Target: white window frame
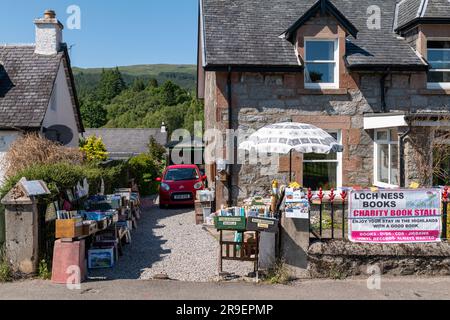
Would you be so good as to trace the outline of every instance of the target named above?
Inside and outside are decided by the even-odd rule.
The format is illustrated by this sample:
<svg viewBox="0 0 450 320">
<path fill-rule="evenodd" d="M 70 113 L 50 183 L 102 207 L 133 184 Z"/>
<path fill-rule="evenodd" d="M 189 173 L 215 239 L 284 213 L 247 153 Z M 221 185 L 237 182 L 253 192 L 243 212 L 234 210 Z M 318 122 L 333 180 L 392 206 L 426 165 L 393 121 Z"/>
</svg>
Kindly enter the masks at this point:
<svg viewBox="0 0 450 320">
<path fill-rule="evenodd" d="M 303 163 L 337 163 L 336 182 L 337 188 L 342 188 L 343 184 L 343 169 L 342 171 L 343 165 L 343 153 L 341 152 L 337 152 L 337 159 L 335 160 L 303 160 Z M 342 130 L 325 130 L 329 133 L 336 133 L 338 138 L 338 143 L 342 145 Z M 303 178 L 304 176 L 304 170 L 303 172 Z"/>
<path fill-rule="evenodd" d="M 305 37 L 304 42 L 304 62 L 305 64 L 304 77 L 305 89 L 338 89 L 339 87 L 339 39 L 333 38 L 326 38 L 322 39 Z M 335 63 L 334 74 L 334 83 L 307 83 L 307 77 L 306 79 L 307 74 L 306 67 L 307 63 Z M 330 41 L 334 42 L 334 61 L 322 60 L 307 60 L 307 42 L 316 42 L 319 41 L 323 41 L 330 42 Z"/>
<path fill-rule="evenodd" d="M 399 147 L 398 140 L 392 141 L 391 136 L 391 130 L 395 128 L 388 128 L 382 129 L 374 130 L 374 158 L 373 156 L 374 162 L 374 185 L 378 187 L 385 188 L 399 188 L 399 185 L 392 184 L 390 183 L 392 178 L 391 175 L 392 171 L 391 154 L 392 145 L 393 146 Z M 379 145 L 389 145 L 388 157 L 389 157 L 388 179 L 389 183 L 378 181 L 378 175 L 379 171 L 378 162 L 378 157 Z M 387 132 L 387 140 L 378 140 L 377 137 L 379 132 Z"/>
<path fill-rule="evenodd" d="M 430 89 L 450 89 L 450 82 L 427 82 L 427 88 Z M 428 52 L 431 51 L 450 51 L 450 48 L 428 48 L 428 42 L 427 44 L 427 58 L 429 58 L 429 56 Z M 431 69 L 427 72 L 449 72 L 450 74 L 450 69 Z M 428 41 L 450 41 L 450 39 L 437 39 L 435 40 L 431 39 Z M 428 60 L 431 66 L 432 61 L 433 62 L 443 62 L 441 61 L 433 61 Z"/>
</svg>

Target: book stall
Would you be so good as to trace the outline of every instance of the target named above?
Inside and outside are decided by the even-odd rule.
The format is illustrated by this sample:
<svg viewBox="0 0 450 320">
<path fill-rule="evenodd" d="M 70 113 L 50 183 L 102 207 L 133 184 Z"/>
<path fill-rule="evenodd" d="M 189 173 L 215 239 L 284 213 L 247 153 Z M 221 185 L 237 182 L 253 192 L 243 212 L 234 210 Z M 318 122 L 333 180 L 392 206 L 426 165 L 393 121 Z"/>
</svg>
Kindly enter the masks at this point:
<svg viewBox="0 0 450 320">
<path fill-rule="evenodd" d="M 63 210 L 56 210 L 55 244 L 54 249 L 52 271 L 52 282 L 65 284 L 74 271 L 79 277 L 78 282 L 85 281 L 88 269 L 113 268 L 123 253 L 124 246 L 132 242 L 132 230 L 137 228 L 137 222 L 140 218 L 140 200 L 139 193 L 129 189 L 116 189 L 114 193 L 109 195 L 99 195 L 88 197 L 83 194 L 73 197 L 70 191 L 62 195 L 62 204 L 54 203 Z M 80 269 L 73 271 L 74 266 Z"/>
<path fill-rule="evenodd" d="M 204 223 L 214 227 L 219 233 L 220 250 L 219 255 L 219 274 L 223 274 L 223 260 L 229 260 L 254 262 L 254 271 L 258 279 L 259 267 L 268 268 L 275 262 L 277 254 L 280 250 L 276 242 L 280 243 L 281 226 L 280 222 L 282 217 L 289 219 L 309 219 L 309 212 L 310 204 L 308 195 L 300 185 L 294 182 L 287 186 L 281 185 L 275 180 L 267 189 L 267 194 L 254 196 L 240 202 L 240 206 L 227 208 L 225 207 L 204 217 Z"/>
</svg>

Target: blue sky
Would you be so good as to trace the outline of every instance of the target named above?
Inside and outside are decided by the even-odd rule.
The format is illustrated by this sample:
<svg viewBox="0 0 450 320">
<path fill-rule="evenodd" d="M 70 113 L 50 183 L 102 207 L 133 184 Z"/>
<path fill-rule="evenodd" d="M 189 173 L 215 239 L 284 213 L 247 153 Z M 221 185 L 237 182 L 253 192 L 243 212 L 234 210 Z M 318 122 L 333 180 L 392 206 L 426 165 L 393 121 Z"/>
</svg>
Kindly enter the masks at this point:
<svg viewBox="0 0 450 320">
<path fill-rule="evenodd" d="M 69 5 L 78 5 L 81 10 L 81 30 L 64 29 L 64 40 L 69 46 L 74 45 L 71 51 L 72 66 L 87 67 L 107 67 L 127 65 L 164 63 L 177 64 L 196 64 L 196 56 L 198 7 L 198 0 L 49 0 L 1 0 L 0 37 L 0 43 L 34 43 L 34 27 L 33 20 L 41 16 L 46 9 L 54 9 L 57 13 L 58 18 L 65 26 L 69 16 L 66 12 Z"/>
</svg>

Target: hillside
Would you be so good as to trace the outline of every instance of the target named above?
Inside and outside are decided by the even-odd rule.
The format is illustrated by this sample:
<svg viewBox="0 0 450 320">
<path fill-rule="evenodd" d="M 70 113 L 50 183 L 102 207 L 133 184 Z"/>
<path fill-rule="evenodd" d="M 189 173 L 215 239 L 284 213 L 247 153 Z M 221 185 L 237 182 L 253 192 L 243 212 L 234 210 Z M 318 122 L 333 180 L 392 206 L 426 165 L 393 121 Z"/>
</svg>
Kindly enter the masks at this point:
<svg viewBox="0 0 450 320">
<path fill-rule="evenodd" d="M 126 84 L 131 84 L 136 78 L 140 78 L 147 82 L 150 79 L 155 79 L 160 83 L 170 80 L 188 91 L 192 91 L 196 85 L 196 65 L 178 65 L 157 64 L 153 65 L 142 65 L 126 66 L 118 67 Z M 100 80 L 103 68 L 81 68 L 73 67 L 73 71 L 78 92 L 81 97 L 91 92 L 98 84 Z"/>
</svg>

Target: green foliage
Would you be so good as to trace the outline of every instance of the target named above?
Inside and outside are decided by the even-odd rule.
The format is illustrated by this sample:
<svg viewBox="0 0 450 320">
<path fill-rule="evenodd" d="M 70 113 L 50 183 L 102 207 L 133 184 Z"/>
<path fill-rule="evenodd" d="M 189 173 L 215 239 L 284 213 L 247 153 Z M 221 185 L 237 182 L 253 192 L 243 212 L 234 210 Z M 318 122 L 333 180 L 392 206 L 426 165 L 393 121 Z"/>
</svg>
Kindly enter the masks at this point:
<svg viewBox="0 0 450 320">
<path fill-rule="evenodd" d="M 43 280 L 47 280 L 51 279 L 52 272 L 51 274 L 51 272 L 48 263 L 45 261 L 47 260 L 42 260 L 39 262 L 38 271 L 38 277 Z"/>
<path fill-rule="evenodd" d="M 0 261 L 0 283 L 8 282 L 12 280 L 12 271 L 10 265 L 5 261 Z"/>
<path fill-rule="evenodd" d="M 153 159 L 157 161 L 161 161 L 163 160 L 166 153 L 166 149 L 156 141 L 156 139 L 152 136 L 151 138 L 150 136 L 149 145 L 148 143 L 149 154 Z"/>
<path fill-rule="evenodd" d="M 131 176 L 135 178 L 137 184 L 142 195 L 147 195 L 155 193 L 156 182 L 153 181 L 161 174 L 161 163 L 153 158 L 150 154 L 141 154 L 130 159 L 128 163 Z"/>
<path fill-rule="evenodd" d="M 196 77 L 197 69 L 195 65 L 137 65 L 139 66 L 119 67 L 123 79 L 128 86 L 132 84 L 136 78 L 140 78 L 145 82 L 153 82 L 148 85 L 158 87 L 158 82 L 163 83 L 169 79 L 181 87 L 189 91 L 194 90 L 196 85 Z M 98 85 L 101 78 L 103 69 L 101 68 L 82 69 L 78 68 L 73 68 L 77 90 L 80 97 L 84 97 L 93 93 Z"/>
<path fill-rule="evenodd" d="M 96 96 L 100 101 L 104 103 L 108 103 L 114 98 L 120 94 L 126 87 L 126 85 L 118 68 L 114 68 L 116 69 L 102 70 L 101 78 L 96 91 Z"/>
<path fill-rule="evenodd" d="M 4 251 L 3 247 L 0 247 L 0 283 L 8 282 L 12 280 L 12 272 L 11 268 L 9 264 L 4 256 Z"/>
<path fill-rule="evenodd" d="M 85 127 L 90 128 L 99 128 L 103 126 L 107 123 L 107 112 L 106 110 L 99 101 L 92 100 L 92 98 L 88 98 L 84 99 L 80 99 L 81 106 L 80 107 L 81 114 L 83 121 Z"/>
<path fill-rule="evenodd" d="M 265 281 L 271 284 L 282 284 L 284 285 L 288 283 L 291 279 L 289 272 L 284 262 L 285 261 L 277 261 L 272 269 L 270 269 L 268 273 Z"/>
<path fill-rule="evenodd" d="M 131 90 L 135 92 L 139 92 L 145 90 L 146 86 L 145 81 L 141 78 L 136 78 L 132 84 L 131 86 Z"/>
<path fill-rule="evenodd" d="M 108 158 L 108 152 L 107 152 L 105 144 L 103 142 L 101 137 L 91 136 L 81 142 L 81 144 L 80 148 L 86 155 L 88 161 L 91 162 L 97 162 L 106 161 Z"/>
<path fill-rule="evenodd" d="M 82 117 L 86 127 L 97 128 L 101 127 L 114 128 L 159 128 L 164 121 L 167 125 L 169 136 L 174 130 L 183 128 L 188 130 L 193 134 L 194 121 L 203 121 L 203 104 L 192 97 L 191 92 L 180 86 L 178 80 L 180 76 L 176 71 L 170 71 L 164 72 L 165 82 L 160 86 L 161 77 L 150 77 L 145 73 L 147 69 L 143 65 L 144 76 L 136 71 L 128 82 L 130 86 L 128 90 L 122 72 L 127 72 L 128 68 L 102 69 L 99 81 L 88 80 L 96 74 L 100 74 L 99 71 L 79 70 L 76 82 L 80 100 Z"/>
<path fill-rule="evenodd" d="M 149 150 L 148 153 L 141 154 L 130 159 L 128 162 L 129 173 L 135 180 L 138 185 L 141 194 L 146 195 L 157 193 L 158 183 L 154 180 L 161 175 L 163 170 L 165 167 L 165 155 L 166 151 L 164 147 L 157 143 L 155 139 L 151 136 L 148 146 Z"/>
<path fill-rule="evenodd" d="M 204 106 L 202 102 L 198 100 L 194 99 L 190 102 L 190 104 L 184 118 L 184 122 L 182 126 L 184 129 L 188 130 L 191 134 L 195 134 L 194 129 L 194 123 L 198 121 L 203 123 L 204 121 Z"/>
<path fill-rule="evenodd" d="M 148 87 L 151 88 L 157 88 L 159 85 L 158 80 L 154 78 L 153 78 L 149 80 Z"/>
<path fill-rule="evenodd" d="M 30 167 L 19 172 L 14 176 L 8 179 L 0 190 L 0 197 L 3 198 L 9 190 L 16 185 L 23 176 L 29 180 L 41 180 L 46 181 L 51 193 L 44 201 L 55 201 L 60 191 L 70 189 L 76 186 L 76 184 L 86 178 L 90 185 L 89 191 L 91 195 L 99 193 L 102 178 L 105 184 L 105 191 L 109 193 L 115 188 L 127 186 L 127 164 L 123 163 L 115 164 L 112 166 L 102 168 L 94 164 L 78 165 L 74 165 L 66 163 L 56 163 L 43 165 L 38 164 Z"/>
<path fill-rule="evenodd" d="M 203 104 L 192 97 L 188 92 L 175 84 L 169 81 L 158 87 L 149 85 L 145 90 L 137 91 L 132 89 L 126 90 L 118 96 L 106 107 L 108 115 L 108 122 L 104 127 L 113 128 L 159 128 L 163 121 L 167 126 L 169 135 L 176 129 L 184 128 L 191 131 L 194 126 L 194 121 L 203 121 Z"/>
</svg>

